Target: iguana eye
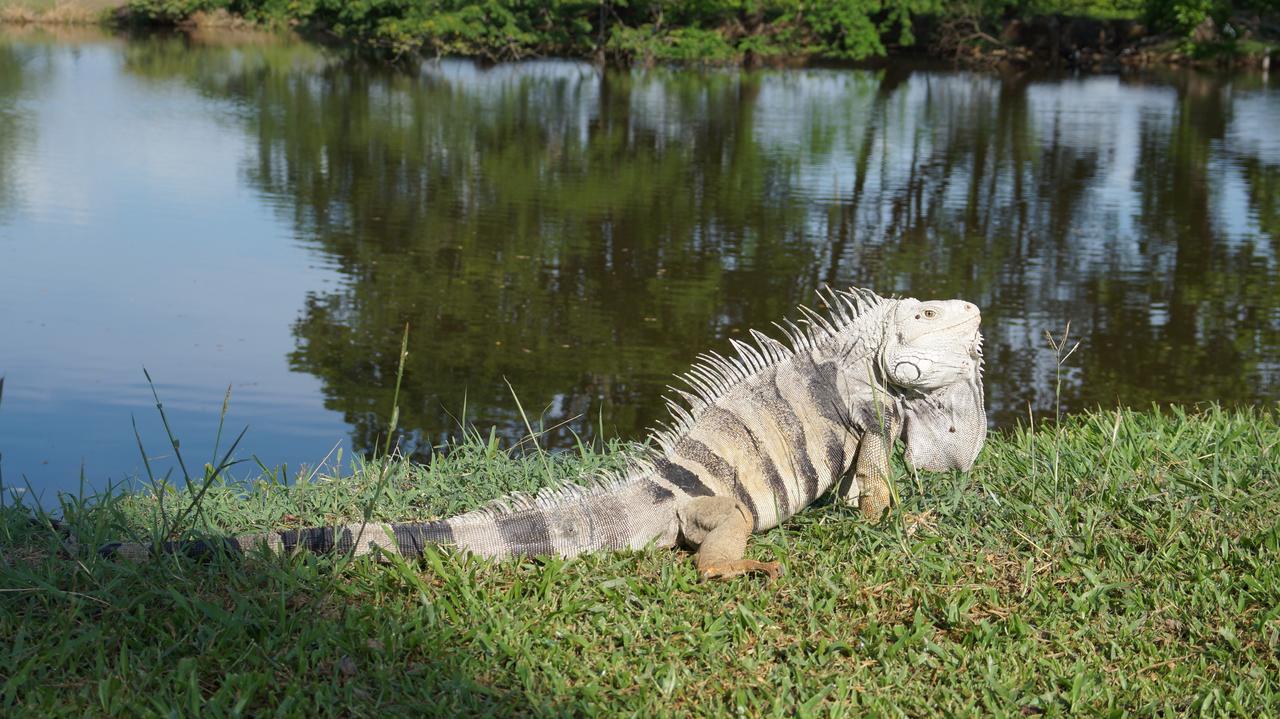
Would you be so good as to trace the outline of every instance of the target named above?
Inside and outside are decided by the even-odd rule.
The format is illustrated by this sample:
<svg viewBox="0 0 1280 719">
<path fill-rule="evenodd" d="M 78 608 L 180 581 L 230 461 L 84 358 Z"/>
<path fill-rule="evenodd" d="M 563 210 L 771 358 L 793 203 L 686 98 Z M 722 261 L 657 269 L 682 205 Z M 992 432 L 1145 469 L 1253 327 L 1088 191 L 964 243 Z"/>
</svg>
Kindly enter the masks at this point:
<svg viewBox="0 0 1280 719">
<path fill-rule="evenodd" d="M 938 314 L 936 310 L 932 309 L 924 309 L 922 315 L 927 319 L 931 319 L 935 318 Z"/>
</svg>

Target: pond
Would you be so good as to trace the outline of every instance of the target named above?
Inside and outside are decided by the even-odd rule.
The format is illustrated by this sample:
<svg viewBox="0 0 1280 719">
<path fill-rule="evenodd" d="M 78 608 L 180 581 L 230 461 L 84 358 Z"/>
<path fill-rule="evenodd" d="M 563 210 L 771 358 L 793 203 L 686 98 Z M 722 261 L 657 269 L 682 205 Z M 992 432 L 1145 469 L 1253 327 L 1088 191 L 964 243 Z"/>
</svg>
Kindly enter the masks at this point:
<svg viewBox="0 0 1280 719">
<path fill-rule="evenodd" d="M 1218 76 L 1190 71 L 1109 76 L 996 75 L 927 68 L 620 71 L 556 60 L 489 66 L 448 58 L 393 70 L 310 45 L 263 36 L 134 36 L 9 29 L 0 32 L 0 467 L 6 487 L 29 485 L 49 503 L 53 492 L 146 476 L 139 437 L 154 473 L 179 475 L 143 367 L 151 377 L 191 472 L 212 459 L 224 394 L 231 388 L 222 448 L 247 424 L 235 477 L 286 463 L 288 472 L 370 450 L 387 430 L 404 327 L 410 347 L 399 397 L 400 447 L 422 457 L 469 425 L 510 444 L 527 435 L 526 418 L 549 448 L 606 438 L 638 439 L 663 414 L 663 390 L 698 354 L 790 314 L 824 284 L 929 298 L 965 297 L 983 308 L 989 409 L 995 427 L 1082 408 L 1206 402 L 1273 404 L 1280 396 L 1280 83 L 1264 74 Z M 1063 334 L 1080 347 L 1060 367 L 1044 333 Z"/>
</svg>

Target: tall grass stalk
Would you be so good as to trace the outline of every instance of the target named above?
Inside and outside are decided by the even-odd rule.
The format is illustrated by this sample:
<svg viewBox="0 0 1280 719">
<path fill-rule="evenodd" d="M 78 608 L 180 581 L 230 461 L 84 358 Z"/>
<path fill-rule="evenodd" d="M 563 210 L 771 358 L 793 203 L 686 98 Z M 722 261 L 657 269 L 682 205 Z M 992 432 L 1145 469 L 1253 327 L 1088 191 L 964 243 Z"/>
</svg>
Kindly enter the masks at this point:
<svg viewBox="0 0 1280 719">
<path fill-rule="evenodd" d="M 515 402 L 520 415 L 528 433 L 528 437 L 535 449 L 536 454 L 543 467 L 544 473 L 550 483 L 554 478 L 547 457 L 546 453 L 543 449 L 539 440 L 539 433 L 535 432 L 524 408 L 516 392 L 510 382 L 504 376 L 504 381 L 507 385 Z"/>
<path fill-rule="evenodd" d="M 383 451 L 380 459 L 376 454 L 371 458 L 376 469 L 377 479 L 372 493 L 365 504 L 362 518 L 360 531 L 343 561 L 348 562 L 353 561 L 355 550 L 360 542 L 367 525 L 371 523 L 376 508 L 386 492 L 393 468 L 392 441 L 398 426 L 398 421 L 400 412 L 399 399 L 408 352 L 410 326 L 407 322 L 404 326 L 397 363 L 396 379 L 392 397 L 392 403 L 386 438 L 383 445 Z"/>
<path fill-rule="evenodd" d="M 224 472 L 242 461 L 231 459 L 249 428 L 246 424 L 219 460 L 217 454 L 229 406 L 231 390 L 230 384 L 225 394 L 219 417 L 212 464 L 205 465 L 202 480 L 187 504 L 171 521 L 165 509 L 164 498 L 169 494 L 171 470 L 167 471 L 163 477 L 156 477 L 136 423 L 136 418 L 131 416 L 132 427 L 148 481 L 157 499 L 155 510 L 158 520 L 152 524 L 151 541 L 156 549 L 176 532 L 184 531 L 188 516 L 199 521 L 202 503 L 210 489 L 221 479 Z M 196 485 L 183 457 L 180 440 L 173 429 L 149 371 L 144 367 L 143 372 L 150 389 L 170 446 L 174 453 L 174 457 L 181 471 L 185 488 Z"/>
<path fill-rule="evenodd" d="M 403 331 L 397 365 L 396 379 L 392 399 L 392 408 L 388 426 L 388 431 L 384 446 L 383 454 L 384 458 L 390 456 L 391 443 L 395 432 L 398 427 L 399 413 L 400 409 L 398 400 L 402 384 L 404 369 L 408 353 L 408 343 L 410 327 L 406 322 Z"/>
<path fill-rule="evenodd" d="M 1055 355 L 1055 389 L 1054 406 L 1055 410 L 1054 451 L 1052 466 L 1052 475 L 1055 492 L 1058 488 L 1060 481 L 1061 435 L 1060 427 L 1061 413 L 1062 371 L 1067 359 L 1075 352 L 1079 345 L 1078 341 L 1067 349 L 1070 333 L 1070 321 L 1068 321 L 1060 338 L 1055 339 L 1050 331 L 1045 330 L 1045 336 Z"/>
</svg>

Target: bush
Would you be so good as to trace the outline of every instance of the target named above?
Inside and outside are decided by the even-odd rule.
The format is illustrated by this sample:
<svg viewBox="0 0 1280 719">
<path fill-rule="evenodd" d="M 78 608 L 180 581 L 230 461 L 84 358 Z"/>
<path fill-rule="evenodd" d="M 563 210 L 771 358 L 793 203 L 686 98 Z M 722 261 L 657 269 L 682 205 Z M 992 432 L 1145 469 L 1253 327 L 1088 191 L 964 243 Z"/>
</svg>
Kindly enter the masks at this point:
<svg viewBox="0 0 1280 719">
<path fill-rule="evenodd" d="M 1187 36 L 1207 18 L 1216 15 L 1219 21 L 1225 19 L 1224 15 L 1229 13 L 1229 3 L 1222 0 L 1147 0 L 1144 11 L 1147 22 L 1156 29 L 1175 32 Z"/>
<path fill-rule="evenodd" d="M 885 54 L 884 40 L 897 27 L 897 43 L 909 46 L 914 43 L 911 25 L 913 15 L 942 12 L 942 3 L 931 0 L 835 0 L 828 3 L 812 3 L 807 9 L 804 2 L 797 2 L 797 17 L 802 17 L 816 36 L 817 42 L 813 49 L 821 56 L 842 59 L 858 59 Z"/>
<path fill-rule="evenodd" d="M 153 22 L 164 23 L 174 23 L 183 21 L 198 12 L 207 12 L 230 9 L 231 0 L 131 0 L 129 4 L 130 11 L 136 16 Z"/>
<path fill-rule="evenodd" d="M 227 9 L 259 22 L 302 24 L 393 53 L 424 50 L 435 53 L 480 56 L 496 60 L 548 54 L 593 55 L 605 50 L 618 59 L 635 62 L 666 61 L 737 62 L 747 55 L 762 56 L 796 53 L 843 59 L 859 59 L 885 53 L 886 43 L 912 43 L 911 21 L 917 14 L 941 11 L 940 0 L 689 0 L 329 0 L 132 0 L 129 7 L 137 16 L 156 22 L 180 22 L 199 10 Z"/>
</svg>

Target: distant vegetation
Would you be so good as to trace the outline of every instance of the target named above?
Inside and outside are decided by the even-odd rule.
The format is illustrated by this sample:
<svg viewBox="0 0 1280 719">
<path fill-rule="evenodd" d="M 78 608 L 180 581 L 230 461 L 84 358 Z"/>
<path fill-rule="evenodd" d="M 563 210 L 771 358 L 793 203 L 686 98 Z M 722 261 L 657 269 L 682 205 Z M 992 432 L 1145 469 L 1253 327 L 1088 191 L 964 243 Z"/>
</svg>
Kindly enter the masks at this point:
<svg viewBox="0 0 1280 719">
<path fill-rule="evenodd" d="M 497 62 L 537 56 L 583 57 L 623 64 L 674 62 L 723 65 L 796 63 L 808 60 L 860 60 L 907 52 L 980 60 L 1032 62 L 1063 59 L 1081 65 L 1234 59 L 1258 64 L 1280 51 L 1280 0 L 834 0 L 425 0 L 10 0 L 0 6 L 0 22 L 84 23 L 96 20 L 167 25 L 255 23 L 271 27 L 291 27 L 345 41 L 394 59 L 414 54 L 470 56 Z"/>
<path fill-rule="evenodd" d="M 1160 32 L 1176 42 L 1178 51 L 1193 56 L 1274 49 L 1257 38 L 1275 36 L 1280 0 L 966 0 L 958 3 L 939 0 L 541 0 L 129 0 L 134 17 L 165 23 L 181 22 L 199 12 L 225 12 L 268 24 L 291 24 L 322 31 L 394 55 L 419 52 L 508 60 L 541 55 L 596 57 L 622 62 L 689 61 L 723 64 L 766 62 L 808 58 L 862 60 L 921 43 L 926 49 L 953 52 L 962 47 L 1010 45 L 1011 22 L 1047 16 L 1070 16 L 1125 23 L 1123 32 L 1103 31 L 1122 44 Z M 1057 22 L 1038 31 L 1056 35 L 1065 31 Z M 1099 37 L 1099 31 L 1090 29 L 1088 43 Z"/>
</svg>

